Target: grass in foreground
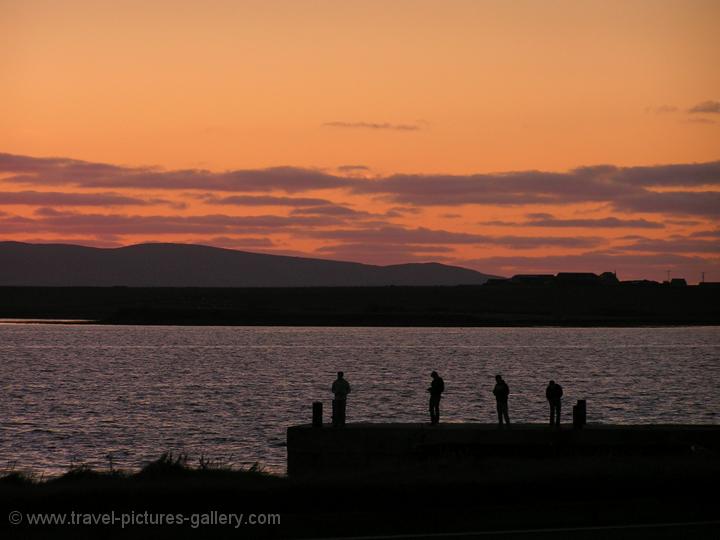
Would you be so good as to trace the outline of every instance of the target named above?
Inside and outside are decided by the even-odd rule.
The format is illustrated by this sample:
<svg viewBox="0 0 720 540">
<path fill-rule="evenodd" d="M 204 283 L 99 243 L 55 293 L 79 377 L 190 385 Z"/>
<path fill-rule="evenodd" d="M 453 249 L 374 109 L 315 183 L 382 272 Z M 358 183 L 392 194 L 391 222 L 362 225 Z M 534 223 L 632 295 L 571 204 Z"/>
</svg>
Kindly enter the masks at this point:
<svg viewBox="0 0 720 540">
<path fill-rule="evenodd" d="M 190 513 L 211 512 L 276 513 L 282 515 L 282 526 L 248 529 L 238 536 L 249 538 L 289 538 L 440 531 L 569 526 L 639 522 L 715 519 L 720 498 L 716 488 L 720 480 L 720 459 L 715 454 L 665 457 L 599 457 L 536 459 L 488 459 L 477 462 L 449 460 L 387 470 L 290 478 L 265 473 L 257 467 L 235 469 L 203 459 L 190 464 L 186 456 L 165 454 L 135 473 L 115 470 L 97 471 L 85 466 L 74 467 L 60 477 L 44 480 L 13 471 L 0 477 L 0 503 L 6 516 L 11 509 L 26 512 L 145 512 Z M 227 537 L 230 530 L 219 528 L 188 530 L 150 528 L 121 530 L 104 529 L 105 537 L 157 538 L 160 533 L 174 536 Z M 52 530 L 54 533 L 91 538 L 90 529 Z"/>
</svg>

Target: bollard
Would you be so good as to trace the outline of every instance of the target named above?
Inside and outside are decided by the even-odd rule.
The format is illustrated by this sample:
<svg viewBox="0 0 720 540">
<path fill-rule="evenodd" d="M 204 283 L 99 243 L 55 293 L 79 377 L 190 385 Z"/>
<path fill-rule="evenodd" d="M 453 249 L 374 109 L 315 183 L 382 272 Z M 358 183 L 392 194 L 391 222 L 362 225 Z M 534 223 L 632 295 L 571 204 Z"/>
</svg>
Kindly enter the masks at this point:
<svg viewBox="0 0 720 540">
<path fill-rule="evenodd" d="M 576 405 L 573 406 L 573 427 L 576 429 L 581 429 L 587 423 L 586 404 L 586 400 L 578 400 Z"/>
<path fill-rule="evenodd" d="M 323 406 L 322 402 L 313 402 L 312 409 L 312 427 L 322 427 L 323 419 Z"/>
</svg>

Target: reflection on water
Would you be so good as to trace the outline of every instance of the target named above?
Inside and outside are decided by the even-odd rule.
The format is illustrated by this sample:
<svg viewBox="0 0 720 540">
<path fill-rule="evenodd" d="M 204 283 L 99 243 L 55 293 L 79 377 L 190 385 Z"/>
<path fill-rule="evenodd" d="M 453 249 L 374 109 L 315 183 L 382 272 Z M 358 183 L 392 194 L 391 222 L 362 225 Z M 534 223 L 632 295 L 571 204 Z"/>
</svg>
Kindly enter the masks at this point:
<svg viewBox="0 0 720 540">
<path fill-rule="evenodd" d="M 427 422 L 427 393 L 430 370 L 438 369 L 448 388 L 442 403 L 443 422 L 494 422 L 495 416 L 492 391 L 495 373 L 502 373 L 511 387 L 510 416 L 514 422 L 546 422 L 545 388 L 550 377 L 562 384 L 565 392 L 564 420 L 568 422 L 575 399 L 588 399 L 588 421 L 610 423 L 720 423 L 720 328 L 344 328 L 109 326 L 15 324 L 0 326 L 0 465 L 54 474 L 77 462 L 104 468 L 111 454 L 114 466 L 134 468 L 168 450 L 202 454 L 237 466 L 258 461 L 271 471 L 285 471 L 285 428 L 310 421 L 312 400 L 324 401 L 327 416 L 331 399 L 329 389 L 337 370 L 344 370 L 353 390 L 348 403 L 348 422 Z"/>
</svg>

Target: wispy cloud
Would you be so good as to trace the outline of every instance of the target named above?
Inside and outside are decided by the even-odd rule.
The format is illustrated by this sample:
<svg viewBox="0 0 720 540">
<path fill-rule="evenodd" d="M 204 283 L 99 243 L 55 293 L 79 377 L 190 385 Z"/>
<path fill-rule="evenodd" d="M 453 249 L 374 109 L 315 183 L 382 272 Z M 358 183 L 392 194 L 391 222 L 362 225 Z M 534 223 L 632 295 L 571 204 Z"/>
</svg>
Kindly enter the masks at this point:
<svg viewBox="0 0 720 540">
<path fill-rule="evenodd" d="M 338 253 L 342 252 L 349 253 L 353 250 L 366 252 L 373 251 L 385 253 L 392 253 L 400 251 L 407 252 L 434 253 L 450 253 L 454 251 L 452 247 L 437 245 L 411 244 L 381 244 L 371 243 L 367 244 L 361 243 L 347 243 L 343 244 L 336 244 L 319 247 L 316 251 L 325 253 L 329 252 Z"/>
<path fill-rule="evenodd" d="M 145 199 L 114 193 L 78 193 L 31 191 L 5 191 L 0 193 L 0 205 L 65 206 L 133 206 L 168 205 L 178 209 L 186 207 L 184 203 L 155 198 Z"/>
<path fill-rule="evenodd" d="M 234 237 L 220 236 L 211 238 L 208 240 L 203 240 L 202 243 L 218 247 L 235 248 L 270 248 L 275 247 L 275 243 L 267 237 Z"/>
<path fill-rule="evenodd" d="M 685 226 L 695 226 L 703 224 L 701 221 L 693 219 L 667 219 L 665 222 L 670 225 Z"/>
<path fill-rule="evenodd" d="M 5 182 L 28 185 L 69 185 L 88 188 L 119 188 L 185 190 L 195 189 L 237 192 L 268 192 L 274 190 L 297 192 L 315 189 L 329 189 L 349 186 L 355 181 L 316 170 L 296 167 L 275 167 L 263 169 L 216 172 L 200 169 L 176 170 L 167 171 L 150 167 L 126 167 L 62 158 L 39 158 L 0 153 L 0 173 L 9 174 Z"/>
<path fill-rule="evenodd" d="M 368 244 L 372 243 L 378 245 L 389 244 L 484 245 L 493 245 L 506 247 L 512 249 L 530 249 L 542 247 L 559 246 L 569 248 L 585 248 L 599 245 L 604 243 L 604 239 L 593 237 L 557 237 L 501 236 L 492 236 L 432 229 L 422 227 L 414 228 L 407 228 L 396 226 L 385 226 L 375 228 L 322 230 L 305 232 L 306 235 L 318 238 Z"/>
<path fill-rule="evenodd" d="M 713 237 L 720 238 L 720 229 L 716 229 L 714 230 L 707 230 L 695 231 L 688 236 L 693 237 Z"/>
<path fill-rule="evenodd" d="M 336 121 L 326 122 L 322 125 L 328 127 L 341 128 L 358 129 L 381 130 L 410 131 L 417 131 L 421 129 L 420 124 L 396 124 L 385 122 L 375 123 L 377 122 L 358 122 Z"/>
<path fill-rule="evenodd" d="M 698 113 L 702 113 L 704 114 L 708 113 L 713 114 L 720 114 L 720 101 L 709 100 L 697 104 L 689 109 L 688 108 L 688 112 L 692 114 Z"/>
<path fill-rule="evenodd" d="M 379 264 L 392 264 L 414 262 L 449 261 L 453 259 L 452 254 L 454 250 L 446 246 L 419 245 L 407 244 L 385 244 L 342 243 L 319 247 L 313 252 L 313 256 Z"/>
<path fill-rule="evenodd" d="M 720 217 L 720 191 L 673 191 L 669 192 L 648 192 L 640 194 L 633 194 L 615 198 L 611 203 L 614 208 L 621 211 L 634 212 L 662 213 L 678 215 L 687 215 L 702 216 L 715 219 Z"/>
<path fill-rule="evenodd" d="M 205 194 L 198 197 L 207 204 L 220 205 L 249 206 L 274 206 L 299 207 L 320 206 L 333 204 L 333 202 L 327 199 L 315 198 L 288 197 L 278 196 L 264 196 L 244 195 L 219 197 L 212 194 Z"/>
<path fill-rule="evenodd" d="M 36 217 L 31 218 L 23 216 L 0 216 L 0 230 L 6 233 L 39 233 L 79 234 L 83 233 L 127 235 L 205 234 L 217 234 L 222 235 L 264 232 L 269 233 L 306 227 L 330 226 L 343 224 L 344 220 L 331 216 L 281 216 L 271 215 L 249 216 L 232 216 L 219 214 L 194 216 L 178 216 L 106 214 L 90 214 L 66 212 L 43 208 L 36 212 Z"/>
<path fill-rule="evenodd" d="M 358 217 L 378 217 L 378 216 L 369 212 L 357 210 L 342 205 L 328 204 L 329 205 L 305 207 L 293 209 L 290 213 L 292 215 L 319 215 L 340 216 L 357 218 Z"/>
<path fill-rule="evenodd" d="M 660 229 L 666 227 L 663 223 L 645 220 L 646 219 L 623 219 L 612 217 L 589 219 L 563 219 L 555 218 L 552 214 L 540 213 L 531 213 L 526 215 L 528 220 L 519 222 L 495 221 L 480 222 L 484 225 L 507 226 L 565 228 L 569 227 L 578 228 L 635 228 Z"/>
<path fill-rule="evenodd" d="M 686 120 L 685 121 L 689 123 L 704 124 L 708 125 L 717 123 L 715 120 L 707 118 L 698 117 L 696 118 L 690 118 Z"/>
<path fill-rule="evenodd" d="M 564 205 L 585 202 L 606 202 L 617 210 L 639 211 L 671 214 L 717 216 L 720 211 L 717 201 L 720 191 L 697 192 L 697 187 L 703 186 L 720 187 L 720 161 L 706 163 L 661 165 L 646 167 L 619 167 L 608 165 L 578 168 L 562 173 L 535 171 L 466 175 L 394 175 L 373 180 L 355 182 L 350 189 L 356 193 L 381 195 L 395 203 L 423 206 L 458 206 L 472 204 L 514 206 L 542 204 L 547 205 Z M 654 189 L 671 187 L 693 189 L 689 191 L 658 192 Z"/>
<path fill-rule="evenodd" d="M 351 173 L 366 172 L 370 171 L 370 167 L 363 165 L 341 165 L 336 168 L 339 172 L 344 173 Z"/>
<path fill-rule="evenodd" d="M 617 249 L 628 251 L 638 251 L 654 253 L 697 253 L 720 254 L 720 240 L 715 239 L 709 240 L 685 237 L 680 237 L 671 239 L 654 239 L 646 238 L 640 239 L 631 244 L 627 245 L 617 246 Z"/>
</svg>

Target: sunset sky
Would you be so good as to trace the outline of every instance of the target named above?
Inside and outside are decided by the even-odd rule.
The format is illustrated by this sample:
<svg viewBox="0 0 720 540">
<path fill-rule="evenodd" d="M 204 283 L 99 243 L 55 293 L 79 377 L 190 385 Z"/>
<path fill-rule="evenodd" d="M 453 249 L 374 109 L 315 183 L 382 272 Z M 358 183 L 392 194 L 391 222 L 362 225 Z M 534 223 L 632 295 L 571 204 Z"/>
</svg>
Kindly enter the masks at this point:
<svg viewBox="0 0 720 540">
<path fill-rule="evenodd" d="M 682 277 L 720 282 L 720 1 L 697 1 L 267 0 L 64 0 L 0 0 L 0 240 L 72 243 L 110 247 L 150 241 L 199 243 L 244 250 L 386 264 L 432 260 L 501 275 L 566 271 L 617 271 L 619 279 Z"/>
</svg>

